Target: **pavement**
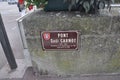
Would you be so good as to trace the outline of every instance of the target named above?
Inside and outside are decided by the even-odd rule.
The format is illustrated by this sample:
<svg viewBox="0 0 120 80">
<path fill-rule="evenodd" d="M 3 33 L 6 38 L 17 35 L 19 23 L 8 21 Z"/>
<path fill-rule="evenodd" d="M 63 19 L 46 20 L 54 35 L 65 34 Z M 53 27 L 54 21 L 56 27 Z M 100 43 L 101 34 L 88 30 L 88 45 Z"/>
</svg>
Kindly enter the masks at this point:
<svg viewBox="0 0 120 80">
<path fill-rule="evenodd" d="M 6 2 L 0 2 L 0 12 L 2 16 L 4 25 L 9 39 L 12 49 L 16 59 L 20 59 L 24 58 L 23 51 L 22 43 L 21 40 L 18 28 L 16 19 L 20 17 L 21 15 L 18 10 L 17 5 L 8 5 L 8 3 Z"/>
<path fill-rule="evenodd" d="M 105 75 L 107 76 L 103 75 L 96 75 L 90 76 L 92 75 L 88 76 L 90 75 L 84 75 L 70 76 L 63 77 L 61 76 L 55 76 L 41 75 L 37 75 L 37 76 L 33 74 L 34 72 L 33 73 L 33 68 L 31 67 L 26 70 L 26 74 L 24 76 L 23 80 L 120 80 L 120 75 Z M 29 76 L 31 77 L 26 77 Z"/>
<path fill-rule="evenodd" d="M 36 72 L 34 72 L 32 67 L 31 67 L 27 68 L 27 69 L 23 78 L 19 78 L 5 79 L 1 79 L 4 80 L 120 80 L 120 75 L 119 74 L 115 75 L 117 74 L 113 75 L 115 74 L 111 75 L 83 75 L 69 76 L 70 75 L 66 76 L 59 76 L 61 75 L 57 76 L 55 76 L 51 75 L 53 76 L 49 75 L 38 75 L 34 73 Z"/>
<path fill-rule="evenodd" d="M 25 57 L 29 57 L 26 55 L 28 55 L 26 51 L 27 50 L 24 50 L 21 39 L 18 26 L 16 19 L 19 19 L 17 18 L 21 17 L 21 13 L 19 12 L 16 4 L 12 5 L 8 5 L 8 3 L 6 2 L 0 2 L 0 11 L 3 21 L 5 28 L 9 39 L 10 45 L 11 43 L 11 47 L 13 51 L 13 53 L 14 55 L 18 66 L 17 69 L 13 70 L 11 70 L 7 62 L 6 57 L 5 58 L 4 52 L 2 48 L 2 47 L 0 42 L 0 80 L 6 79 L 10 80 L 8 79 L 17 78 L 15 79 L 22 78 L 23 78 L 25 71 L 28 66 L 28 64 L 26 64 L 30 62 L 30 58 L 29 61 L 29 62 L 25 59 L 29 59 L 24 57 L 26 56 L 25 55 L 27 56 Z"/>
</svg>

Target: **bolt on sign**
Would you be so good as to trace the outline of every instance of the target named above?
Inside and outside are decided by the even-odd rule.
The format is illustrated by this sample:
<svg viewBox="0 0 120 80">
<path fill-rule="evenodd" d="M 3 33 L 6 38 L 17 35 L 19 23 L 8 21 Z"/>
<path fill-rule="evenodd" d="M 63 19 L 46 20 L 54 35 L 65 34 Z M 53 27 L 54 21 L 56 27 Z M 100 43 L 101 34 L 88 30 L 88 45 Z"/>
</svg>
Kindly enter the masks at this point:
<svg viewBox="0 0 120 80">
<path fill-rule="evenodd" d="M 43 50 L 78 50 L 78 40 L 79 32 L 77 31 L 43 31 L 42 33 L 41 31 L 42 43 Z"/>
</svg>

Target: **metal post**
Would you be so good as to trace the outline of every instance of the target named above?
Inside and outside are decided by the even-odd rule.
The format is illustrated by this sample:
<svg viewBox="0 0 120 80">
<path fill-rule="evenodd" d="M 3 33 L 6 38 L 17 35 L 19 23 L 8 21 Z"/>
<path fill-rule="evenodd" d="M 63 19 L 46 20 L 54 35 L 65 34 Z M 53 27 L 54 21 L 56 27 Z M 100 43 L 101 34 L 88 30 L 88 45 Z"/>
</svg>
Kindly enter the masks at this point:
<svg viewBox="0 0 120 80">
<path fill-rule="evenodd" d="M 21 38 L 21 39 L 23 46 L 24 49 L 28 49 L 27 43 L 25 37 L 24 29 L 23 26 L 22 19 L 21 18 L 17 20 L 19 30 Z"/>
<path fill-rule="evenodd" d="M 17 67 L 17 66 L 14 55 L 13 54 L 9 41 L 5 30 L 4 23 L 3 25 L 1 14 L 0 15 L 0 41 L 1 43 L 6 57 L 11 69 L 16 69 Z"/>
</svg>

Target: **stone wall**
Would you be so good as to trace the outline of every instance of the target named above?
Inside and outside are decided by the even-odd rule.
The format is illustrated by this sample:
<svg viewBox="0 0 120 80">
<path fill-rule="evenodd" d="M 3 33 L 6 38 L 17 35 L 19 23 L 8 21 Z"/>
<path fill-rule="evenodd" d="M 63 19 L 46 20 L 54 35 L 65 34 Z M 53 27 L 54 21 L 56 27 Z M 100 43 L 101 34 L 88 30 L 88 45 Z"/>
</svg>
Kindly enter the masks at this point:
<svg viewBox="0 0 120 80">
<path fill-rule="evenodd" d="M 23 24 L 24 26 L 26 39 L 28 44 L 28 48 L 31 54 L 32 59 L 34 68 L 38 69 L 38 71 L 42 74 L 55 74 L 70 75 L 85 74 L 104 73 L 119 73 L 120 71 L 120 16 L 105 16 L 101 15 L 87 16 L 80 16 L 79 13 L 75 12 L 52 12 L 36 11 L 28 16 L 27 18 L 23 19 Z M 44 51 L 42 50 L 41 41 L 40 31 L 59 31 L 77 30 L 80 31 L 79 42 L 79 50 L 77 51 Z"/>
</svg>

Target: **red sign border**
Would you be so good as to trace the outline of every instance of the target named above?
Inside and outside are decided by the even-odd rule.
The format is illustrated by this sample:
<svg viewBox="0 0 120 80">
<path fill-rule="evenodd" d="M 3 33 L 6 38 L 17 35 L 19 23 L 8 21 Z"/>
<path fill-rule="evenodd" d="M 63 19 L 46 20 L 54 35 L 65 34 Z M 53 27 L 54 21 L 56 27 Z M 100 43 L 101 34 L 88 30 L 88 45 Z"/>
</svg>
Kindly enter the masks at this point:
<svg viewBox="0 0 120 80">
<path fill-rule="evenodd" d="M 44 51 L 56 51 L 61 50 L 59 51 L 63 50 L 67 51 L 78 50 L 79 46 L 78 44 L 79 42 L 80 31 L 74 30 L 71 30 L 67 31 L 40 31 L 42 42 L 41 40 L 42 48 Z M 44 43 L 43 40 L 44 42 L 42 35 L 42 34 L 46 32 L 76 32 L 77 34 L 77 45 L 76 49 L 47 49 L 44 47 Z"/>
</svg>

